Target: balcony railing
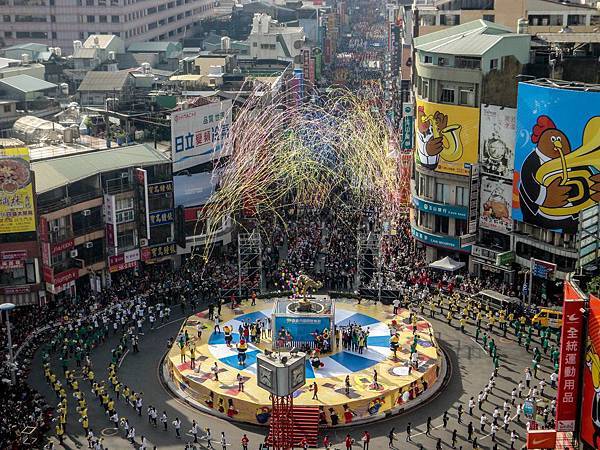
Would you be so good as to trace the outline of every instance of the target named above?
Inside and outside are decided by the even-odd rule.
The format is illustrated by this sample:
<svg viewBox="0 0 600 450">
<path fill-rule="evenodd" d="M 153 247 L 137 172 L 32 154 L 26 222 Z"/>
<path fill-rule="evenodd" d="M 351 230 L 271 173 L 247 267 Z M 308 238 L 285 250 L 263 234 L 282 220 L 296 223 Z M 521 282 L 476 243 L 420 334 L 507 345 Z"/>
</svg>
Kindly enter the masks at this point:
<svg viewBox="0 0 600 450">
<path fill-rule="evenodd" d="M 89 191 L 85 193 L 73 195 L 62 199 L 48 202 L 38 202 L 38 209 L 41 214 L 52 212 L 65 208 L 94 199 L 102 196 L 102 191 L 94 189 Z"/>
</svg>

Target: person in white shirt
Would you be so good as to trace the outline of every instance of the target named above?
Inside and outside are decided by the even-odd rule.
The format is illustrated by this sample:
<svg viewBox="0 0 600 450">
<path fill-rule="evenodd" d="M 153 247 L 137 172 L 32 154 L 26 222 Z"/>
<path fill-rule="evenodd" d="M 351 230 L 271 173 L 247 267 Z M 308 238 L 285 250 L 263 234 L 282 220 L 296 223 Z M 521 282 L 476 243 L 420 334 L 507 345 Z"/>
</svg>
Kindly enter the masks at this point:
<svg viewBox="0 0 600 450">
<path fill-rule="evenodd" d="M 487 418 L 485 414 L 483 413 L 480 418 L 480 426 L 481 432 L 484 432 L 486 423 L 487 422 Z"/>
<path fill-rule="evenodd" d="M 227 450 L 227 446 L 229 445 L 226 440 L 225 433 L 223 432 L 221 432 L 221 440 L 222 450 Z"/>
<path fill-rule="evenodd" d="M 195 421 L 194 419 L 192 425 L 190 432 L 193 436 L 194 438 L 194 443 L 198 443 L 198 426 Z"/>
<path fill-rule="evenodd" d="M 139 449 L 140 450 L 146 450 L 147 448 L 148 442 L 147 444 L 147 439 L 142 435 L 141 439 L 141 443 Z"/>
<path fill-rule="evenodd" d="M 172 423 L 174 427 L 176 434 L 176 438 L 180 439 L 181 438 L 180 431 L 181 426 L 181 422 L 179 418 L 176 418 Z"/>
<path fill-rule="evenodd" d="M 167 431 L 167 428 L 168 418 L 165 410 L 162 414 L 160 420 L 163 425 L 164 429 L 164 431 Z"/>
</svg>

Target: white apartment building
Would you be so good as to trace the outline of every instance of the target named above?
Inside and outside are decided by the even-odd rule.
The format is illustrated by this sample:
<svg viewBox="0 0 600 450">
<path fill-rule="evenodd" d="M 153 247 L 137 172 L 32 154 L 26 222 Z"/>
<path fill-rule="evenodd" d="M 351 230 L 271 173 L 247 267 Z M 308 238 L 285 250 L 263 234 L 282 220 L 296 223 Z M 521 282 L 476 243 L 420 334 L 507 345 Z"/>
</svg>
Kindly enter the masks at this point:
<svg viewBox="0 0 600 450">
<path fill-rule="evenodd" d="M 259 59 L 283 59 L 295 62 L 299 62 L 302 48 L 305 42 L 305 34 L 302 27 L 288 27 L 271 18 L 269 15 L 262 13 L 256 13 L 253 18 L 253 24 L 252 29 L 247 41 L 250 47 L 250 56 Z"/>
<path fill-rule="evenodd" d="M 73 41 L 83 41 L 93 34 L 114 34 L 124 40 L 126 46 L 133 42 L 156 40 L 167 40 L 180 37 L 198 23 L 201 19 L 214 15 L 218 0 L 157 0 L 150 2 L 139 0 L 0 0 L 0 45 L 10 46 L 27 42 L 39 42 L 71 52 L 73 48 Z"/>
</svg>

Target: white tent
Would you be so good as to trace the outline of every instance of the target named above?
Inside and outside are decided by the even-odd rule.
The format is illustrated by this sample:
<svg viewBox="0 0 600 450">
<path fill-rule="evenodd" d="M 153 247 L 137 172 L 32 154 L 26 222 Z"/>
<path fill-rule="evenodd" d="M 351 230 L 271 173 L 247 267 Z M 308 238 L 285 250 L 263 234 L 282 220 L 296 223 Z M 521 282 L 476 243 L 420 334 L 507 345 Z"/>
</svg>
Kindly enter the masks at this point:
<svg viewBox="0 0 600 450">
<path fill-rule="evenodd" d="M 456 261 L 451 258 L 447 256 L 439 260 L 429 264 L 429 267 L 432 268 L 446 271 L 453 272 L 465 266 L 465 263 L 463 262 Z"/>
</svg>

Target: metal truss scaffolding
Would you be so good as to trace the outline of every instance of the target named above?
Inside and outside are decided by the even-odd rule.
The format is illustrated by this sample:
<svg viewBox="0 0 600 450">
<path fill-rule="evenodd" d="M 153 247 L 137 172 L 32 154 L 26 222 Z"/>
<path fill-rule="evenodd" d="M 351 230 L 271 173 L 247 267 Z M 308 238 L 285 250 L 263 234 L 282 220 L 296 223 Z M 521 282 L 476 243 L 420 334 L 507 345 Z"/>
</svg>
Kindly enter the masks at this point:
<svg viewBox="0 0 600 450">
<path fill-rule="evenodd" d="M 358 234 L 357 245 L 357 273 L 356 285 L 359 287 L 371 285 L 373 280 L 376 280 L 380 290 L 382 281 L 381 272 L 381 260 L 380 256 L 381 250 L 381 234 L 378 232 L 362 232 Z"/>
<path fill-rule="evenodd" d="M 264 285 L 262 266 L 262 246 L 260 234 L 256 229 L 251 233 L 238 233 L 238 287 L 239 295 L 241 298 L 243 288 L 259 291 Z"/>
</svg>

